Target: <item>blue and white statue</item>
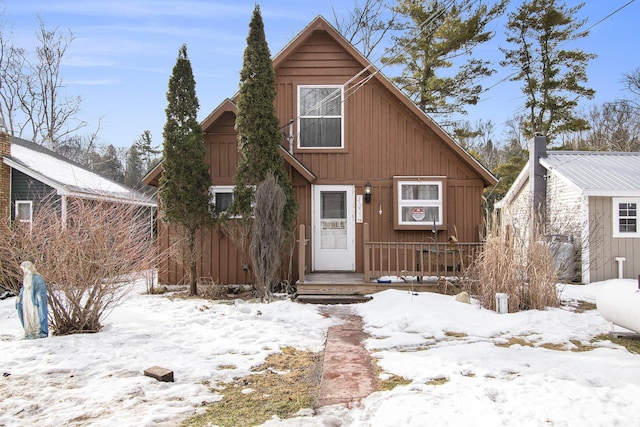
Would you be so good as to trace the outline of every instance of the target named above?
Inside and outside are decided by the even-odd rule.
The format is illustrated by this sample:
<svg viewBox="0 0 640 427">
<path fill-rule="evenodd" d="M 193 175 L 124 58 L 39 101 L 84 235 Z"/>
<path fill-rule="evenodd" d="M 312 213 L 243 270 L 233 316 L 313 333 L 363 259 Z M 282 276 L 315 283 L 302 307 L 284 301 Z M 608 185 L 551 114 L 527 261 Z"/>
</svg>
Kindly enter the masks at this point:
<svg viewBox="0 0 640 427">
<path fill-rule="evenodd" d="M 25 339 L 31 339 L 48 337 L 48 309 L 47 290 L 45 282 L 42 276 L 37 273 L 33 264 L 29 261 L 23 261 L 20 266 L 24 274 L 23 281 L 23 285 L 16 303 L 16 307 L 20 321 L 25 331 Z"/>
</svg>

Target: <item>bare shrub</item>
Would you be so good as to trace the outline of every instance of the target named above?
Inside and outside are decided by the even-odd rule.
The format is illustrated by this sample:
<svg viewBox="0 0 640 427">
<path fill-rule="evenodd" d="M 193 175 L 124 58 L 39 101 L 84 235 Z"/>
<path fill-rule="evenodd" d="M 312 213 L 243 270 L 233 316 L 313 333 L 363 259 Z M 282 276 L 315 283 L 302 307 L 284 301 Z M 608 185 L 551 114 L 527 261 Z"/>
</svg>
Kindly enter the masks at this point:
<svg viewBox="0 0 640 427">
<path fill-rule="evenodd" d="M 256 294 L 263 302 L 270 302 L 272 298 L 271 284 L 277 277 L 281 262 L 280 257 L 286 235 L 282 222 L 282 218 L 286 201 L 286 197 L 284 192 L 273 175 L 269 175 L 257 188 L 255 198 L 254 219 L 249 252 L 254 271 Z"/>
<path fill-rule="evenodd" d="M 556 288 L 557 276 L 552 255 L 548 244 L 544 241 L 537 241 L 525 242 L 513 235 L 506 232 L 498 233 L 492 230 L 479 254 L 470 266 L 465 278 L 465 290 L 477 297 L 483 307 L 496 310 L 496 293 L 505 293 L 509 295 L 509 312 L 531 309 L 538 309 L 543 310 L 548 307 L 559 307 L 559 296 Z"/>
<path fill-rule="evenodd" d="M 157 258 L 150 229 L 150 218 L 148 210 L 136 206 L 69 199 L 66 220 L 64 224 L 53 203 L 46 204 L 35 212 L 31 226 L 7 221 L 3 223 L 0 238 L 0 257 L 3 261 L 2 269 L 4 277 L 17 281 L 13 288 L 20 288 L 20 278 L 15 274 L 21 261 L 27 260 L 32 261 L 47 283 L 52 331 L 58 335 L 86 332 L 99 332 L 104 315 L 120 303 L 135 279 L 154 268 Z"/>
</svg>

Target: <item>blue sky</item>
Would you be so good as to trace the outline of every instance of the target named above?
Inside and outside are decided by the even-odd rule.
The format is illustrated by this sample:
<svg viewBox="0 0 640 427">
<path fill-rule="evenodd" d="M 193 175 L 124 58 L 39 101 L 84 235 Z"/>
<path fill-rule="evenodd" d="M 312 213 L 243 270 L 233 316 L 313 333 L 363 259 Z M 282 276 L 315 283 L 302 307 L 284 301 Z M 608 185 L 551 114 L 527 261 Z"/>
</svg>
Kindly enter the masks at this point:
<svg viewBox="0 0 640 427">
<path fill-rule="evenodd" d="M 39 16 L 48 28 L 58 27 L 61 31 L 72 30 L 75 39 L 68 50 L 62 72 L 68 94 L 82 96 L 80 118 L 88 122 L 87 133 L 95 129 L 101 117 L 100 143 L 128 147 L 145 130 L 151 130 L 154 144 L 161 145 L 165 113 L 167 84 L 181 45 L 186 42 L 195 77 L 197 94 L 200 101 L 200 119 L 204 118 L 223 100 L 236 92 L 248 28 L 255 2 L 240 0 L 233 2 L 202 0 L 173 1 L 153 0 L 0 0 L 4 30 L 12 34 L 14 44 L 27 48 L 33 47 Z M 574 46 L 599 56 L 588 67 L 589 86 L 597 90 L 596 99 L 583 103 L 585 109 L 589 104 L 613 100 L 623 95 L 622 76 L 640 66 L 640 26 L 636 24 L 640 13 L 640 2 L 635 2 L 594 27 L 589 37 Z M 333 11 L 345 17 L 354 2 L 346 0 L 271 0 L 260 3 L 268 44 L 274 56 L 318 14 L 333 22 Z M 468 120 L 491 119 L 498 128 L 521 107 L 524 100 L 517 83 L 502 82 L 485 94 L 477 106 L 469 108 Z M 504 18 L 494 24 L 496 38 L 477 52 L 481 57 L 491 59 L 499 72 L 482 82 L 484 86 L 491 86 L 510 75 L 512 70 L 501 68 L 498 63 L 502 57 L 497 47 L 504 36 Z M 588 18 L 587 28 L 630 1 L 628 0 L 590 0 L 580 11 L 580 18 Z M 511 8 L 520 4 L 520 0 L 513 0 Z M 578 1 L 568 0 L 567 5 L 576 5 Z"/>
</svg>

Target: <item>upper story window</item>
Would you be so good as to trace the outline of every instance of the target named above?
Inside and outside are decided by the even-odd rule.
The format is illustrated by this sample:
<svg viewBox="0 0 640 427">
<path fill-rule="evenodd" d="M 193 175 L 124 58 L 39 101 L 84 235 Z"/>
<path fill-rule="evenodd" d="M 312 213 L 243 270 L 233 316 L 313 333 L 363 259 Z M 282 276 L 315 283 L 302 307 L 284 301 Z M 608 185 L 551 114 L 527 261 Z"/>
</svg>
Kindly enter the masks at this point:
<svg viewBox="0 0 640 427">
<path fill-rule="evenodd" d="M 640 230 L 638 226 L 640 199 L 636 198 L 613 198 L 613 237 L 640 237 Z"/>
<path fill-rule="evenodd" d="M 424 229 L 428 227 L 438 226 L 444 224 L 443 199 L 443 182 L 439 180 L 432 180 L 431 178 L 411 177 L 394 177 L 395 189 L 395 225 L 397 229 Z"/>
<path fill-rule="evenodd" d="M 298 144 L 299 148 L 315 148 L 328 149 L 343 148 L 343 87 L 339 85 L 323 86 L 298 86 L 298 103 L 299 119 L 298 123 L 299 135 Z"/>
</svg>

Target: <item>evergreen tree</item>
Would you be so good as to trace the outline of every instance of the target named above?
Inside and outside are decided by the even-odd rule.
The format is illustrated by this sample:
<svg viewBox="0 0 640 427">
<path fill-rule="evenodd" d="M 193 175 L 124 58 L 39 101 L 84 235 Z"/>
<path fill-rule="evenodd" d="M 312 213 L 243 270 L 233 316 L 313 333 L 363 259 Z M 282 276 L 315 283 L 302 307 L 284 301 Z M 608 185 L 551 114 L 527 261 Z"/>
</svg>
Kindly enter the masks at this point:
<svg viewBox="0 0 640 427">
<path fill-rule="evenodd" d="M 524 118 L 525 136 L 532 137 L 538 132 L 546 135 L 550 142 L 554 135 L 564 132 L 572 132 L 589 129 L 588 121 L 578 116 L 575 110 L 581 97 L 592 98 L 595 91 L 582 85 L 587 82 L 586 69 L 588 62 L 596 56 L 577 49 L 567 50 L 561 48 L 565 43 L 588 36 L 588 31 L 581 30 L 586 20 L 576 20 L 575 15 L 585 3 L 570 8 L 556 0 L 525 0 L 519 8 L 509 14 L 507 26 L 507 41 L 516 47 L 511 49 L 501 48 L 505 56 L 502 65 L 514 67 L 518 72 L 512 80 L 522 82 L 522 90 L 526 98 L 525 105 L 527 112 Z"/>
<path fill-rule="evenodd" d="M 507 0 L 501 0 L 490 6 L 479 0 L 470 0 L 454 2 L 450 7 L 446 5 L 451 2 L 440 0 L 399 0 L 396 9 L 400 17 L 406 19 L 406 29 L 402 35 L 392 37 L 392 47 L 387 50 L 382 62 L 386 64 L 403 67 L 401 76 L 393 79 L 406 94 L 425 112 L 435 114 L 464 113 L 467 105 L 476 105 L 483 87 L 476 82 L 481 77 L 490 75 L 495 72 L 490 66 L 490 61 L 471 57 L 472 50 L 493 37 L 493 32 L 486 30 L 487 24 L 504 12 Z M 457 64 L 461 64 L 455 73 L 448 71 Z"/>
<path fill-rule="evenodd" d="M 131 146 L 127 151 L 126 158 L 126 166 L 124 183 L 132 187 L 140 187 L 142 178 L 156 165 L 159 160 L 157 156 L 161 151 L 156 147 L 152 147 L 152 140 L 150 130 L 145 130 Z"/>
<path fill-rule="evenodd" d="M 268 45 L 265 38 L 264 27 L 259 6 L 256 5 L 250 25 L 250 29 L 244 54 L 243 66 L 240 73 L 240 85 L 236 123 L 240 156 L 235 177 L 234 200 L 230 212 L 248 218 L 252 211 L 252 206 L 256 186 L 266 179 L 269 174 L 273 174 L 286 196 L 285 209 L 282 218 L 282 224 L 286 230 L 291 230 L 295 222 L 297 211 L 297 203 L 294 198 L 291 183 L 283 165 L 283 161 L 278 148 L 282 137 L 274 103 L 276 94 L 275 83 L 275 74 Z"/>
<path fill-rule="evenodd" d="M 144 174 L 142 160 L 140 156 L 140 152 L 134 144 L 127 150 L 126 165 L 124 180 L 124 183 L 128 186 L 134 188 L 138 187 L 142 178 Z"/>
<path fill-rule="evenodd" d="M 168 84 L 166 116 L 166 121 L 163 131 L 164 142 L 163 151 L 164 162 L 159 191 L 161 216 L 164 221 L 179 226 L 184 232 L 188 243 L 190 282 L 190 295 L 197 295 L 196 242 L 196 231 L 210 220 L 208 209 L 210 177 L 205 160 L 206 151 L 203 142 L 203 131 L 197 119 L 197 113 L 199 106 L 191 64 L 187 55 L 187 48 L 184 44 L 179 51 L 179 55 Z"/>
<path fill-rule="evenodd" d="M 143 169 L 143 173 L 148 173 L 154 164 L 157 163 L 157 155 L 162 151 L 158 149 L 158 146 L 152 146 L 152 136 L 149 130 L 145 130 L 133 144 L 139 154 L 142 163 Z"/>
<path fill-rule="evenodd" d="M 96 158 L 92 163 L 91 167 L 93 171 L 105 177 L 117 182 L 122 183 L 124 182 L 124 173 L 122 165 L 115 147 L 110 143 L 104 150 L 103 155 L 95 154 Z"/>
</svg>

